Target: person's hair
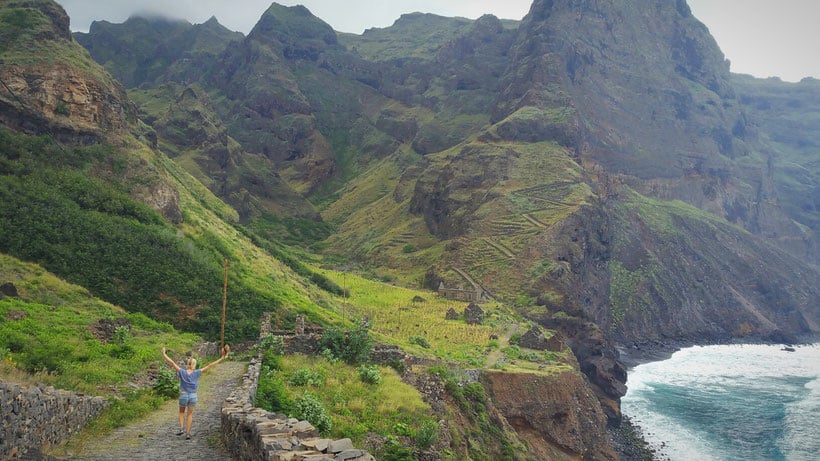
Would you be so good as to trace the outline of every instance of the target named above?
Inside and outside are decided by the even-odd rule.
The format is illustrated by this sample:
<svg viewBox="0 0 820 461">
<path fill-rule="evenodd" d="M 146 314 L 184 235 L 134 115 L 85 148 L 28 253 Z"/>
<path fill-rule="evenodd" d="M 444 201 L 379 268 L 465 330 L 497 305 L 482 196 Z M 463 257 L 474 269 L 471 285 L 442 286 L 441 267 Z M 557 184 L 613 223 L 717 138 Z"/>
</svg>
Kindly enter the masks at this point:
<svg viewBox="0 0 820 461">
<path fill-rule="evenodd" d="M 191 357 L 189 357 L 186 361 L 186 367 L 190 369 L 195 369 L 196 367 L 197 361 L 195 358 Z"/>
</svg>

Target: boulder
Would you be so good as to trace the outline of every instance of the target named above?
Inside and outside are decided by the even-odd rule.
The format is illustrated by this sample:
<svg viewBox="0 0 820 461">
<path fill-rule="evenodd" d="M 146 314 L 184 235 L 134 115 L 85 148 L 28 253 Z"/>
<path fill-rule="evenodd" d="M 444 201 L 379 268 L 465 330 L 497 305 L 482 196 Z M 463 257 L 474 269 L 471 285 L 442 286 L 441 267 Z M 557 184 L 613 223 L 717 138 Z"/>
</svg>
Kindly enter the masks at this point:
<svg viewBox="0 0 820 461">
<path fill-rule="evenodd" d="M 19 295 L 16 287 L 12 282 L 7 282 L 0 285 L 0 300 L 3 296 L 15 297 L 16 299 Z"/>
</svg>

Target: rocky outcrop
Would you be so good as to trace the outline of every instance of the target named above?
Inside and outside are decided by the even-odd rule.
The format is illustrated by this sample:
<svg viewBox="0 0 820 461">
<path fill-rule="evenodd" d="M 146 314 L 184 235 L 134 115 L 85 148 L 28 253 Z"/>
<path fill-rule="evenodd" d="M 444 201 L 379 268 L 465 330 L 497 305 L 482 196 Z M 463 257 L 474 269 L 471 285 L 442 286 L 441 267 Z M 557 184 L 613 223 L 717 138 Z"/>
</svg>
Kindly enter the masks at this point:
<svg viewBox="0 0 820 461">
<path fill-rule="evenodd" d="M 68 16 L 57 3 L 48 1 L 12 2 L 4 6 L 6 10 L 30 17 L 38 26 L 25 26 L 26 22 L 6 21 L 2 27 L 10 29 L 21 28 L 8 31 L 14 38 L 2 48 L 3 56 L 0 74 L 0 122 L 15 129 L 34 134 L 49 134 L 65 140 L 86 140 L 101 139 L 123 130 L 136 120 L 136 109 L 129 101 L 122 86 L 114 80 L 98 65 L 89 59 L 81 47 L 72 41 Z M 43 49 L 41 53 L 33 52 L 30 59 L 17 59 L 15 53 L 5 54 L 16 49 Z"/>
<path fill-rule="evenodd" d="M 221 110 L 222 117 L 230 121 L 229 132 L 248 151 L 262 154 L 273 162 L 284 178 L 299 192 L 310 193 L 333 176 L 336 170 L 336 162 L 331 144 L 319 128 L 313 107 L 293 69 L 294 64 L 314 63 L 327 48 L 339 51 L 335 33 L 326 23 L 311 15 L 304 6 L 288 7 L 273 3 L 244 41 L 228 47 L 215 68 L 211 84 L 221 89 L 230 100 Z"/>
<path fill-rule="evenodd" d="M 58 63 L 51 65 L 40 64 L 30 65 L 0 65 L 0 79 L 4 84 L 0 89 L 0 123 L 15 129 L 32 134 L 49 134 L 66 141 L 79 140 L 89 141 L 102 139 L 128 128 L 129 123 L 136 120 L 134 107 L 128 100 L 123 88 L 111 80 L 95 77 L 71 65 Z"/>
<path fill-rule="evenodd" d="M 606 420 L 596 397 L 587 388 L 581 375 L 570 371 L 549 375 L 496 372 L 483 373 L 481 379 L 495 408 L 528 446 L 530 455 L 537 459 L 551 459 L 616 460 L 617 456 L 609 444 L 605 428 Z"/>
</svg>

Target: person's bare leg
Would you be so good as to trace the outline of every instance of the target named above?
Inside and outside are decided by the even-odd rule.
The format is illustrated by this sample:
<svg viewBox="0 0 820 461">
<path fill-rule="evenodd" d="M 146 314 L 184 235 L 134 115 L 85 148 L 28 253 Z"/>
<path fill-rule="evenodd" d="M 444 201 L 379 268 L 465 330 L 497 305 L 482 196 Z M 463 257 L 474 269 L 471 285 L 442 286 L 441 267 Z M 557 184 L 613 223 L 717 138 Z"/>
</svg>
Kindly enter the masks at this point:
<svg viewBox="0 0 820 461">
<path fill-rule="evenodd" d="M 192 420 L 194 407 L 188 407 L 187 416 L 187 433 L 189 437 L 191 433 L 192 424 Z"/>
<path fill-rule="evenodd" d="M 179 427 L 180 427 L 179 431 L 180 435 L 184 431 L 185 411 L 185 407 L 181 406 L 179 408 Z"/>
</svg>

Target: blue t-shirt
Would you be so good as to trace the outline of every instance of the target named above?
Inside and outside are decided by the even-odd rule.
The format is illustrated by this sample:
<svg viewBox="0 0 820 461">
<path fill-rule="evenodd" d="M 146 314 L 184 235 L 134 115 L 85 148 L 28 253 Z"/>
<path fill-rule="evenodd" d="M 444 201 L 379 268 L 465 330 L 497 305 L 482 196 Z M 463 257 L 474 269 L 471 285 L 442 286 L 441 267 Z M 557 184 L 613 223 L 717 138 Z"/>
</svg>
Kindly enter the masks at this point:
<svg viewBox="0 0 820 461">
<path fill-rule="evenodd" d="M 182 392 L 189 393 L 196 393 L 198 386 L 198 382 L 201 375 L 201 369 L 197 369 L 190 373 L 184 368 L 180 368 L 179 372 L 180 382 L 180 388 Z"/>
</svg>

